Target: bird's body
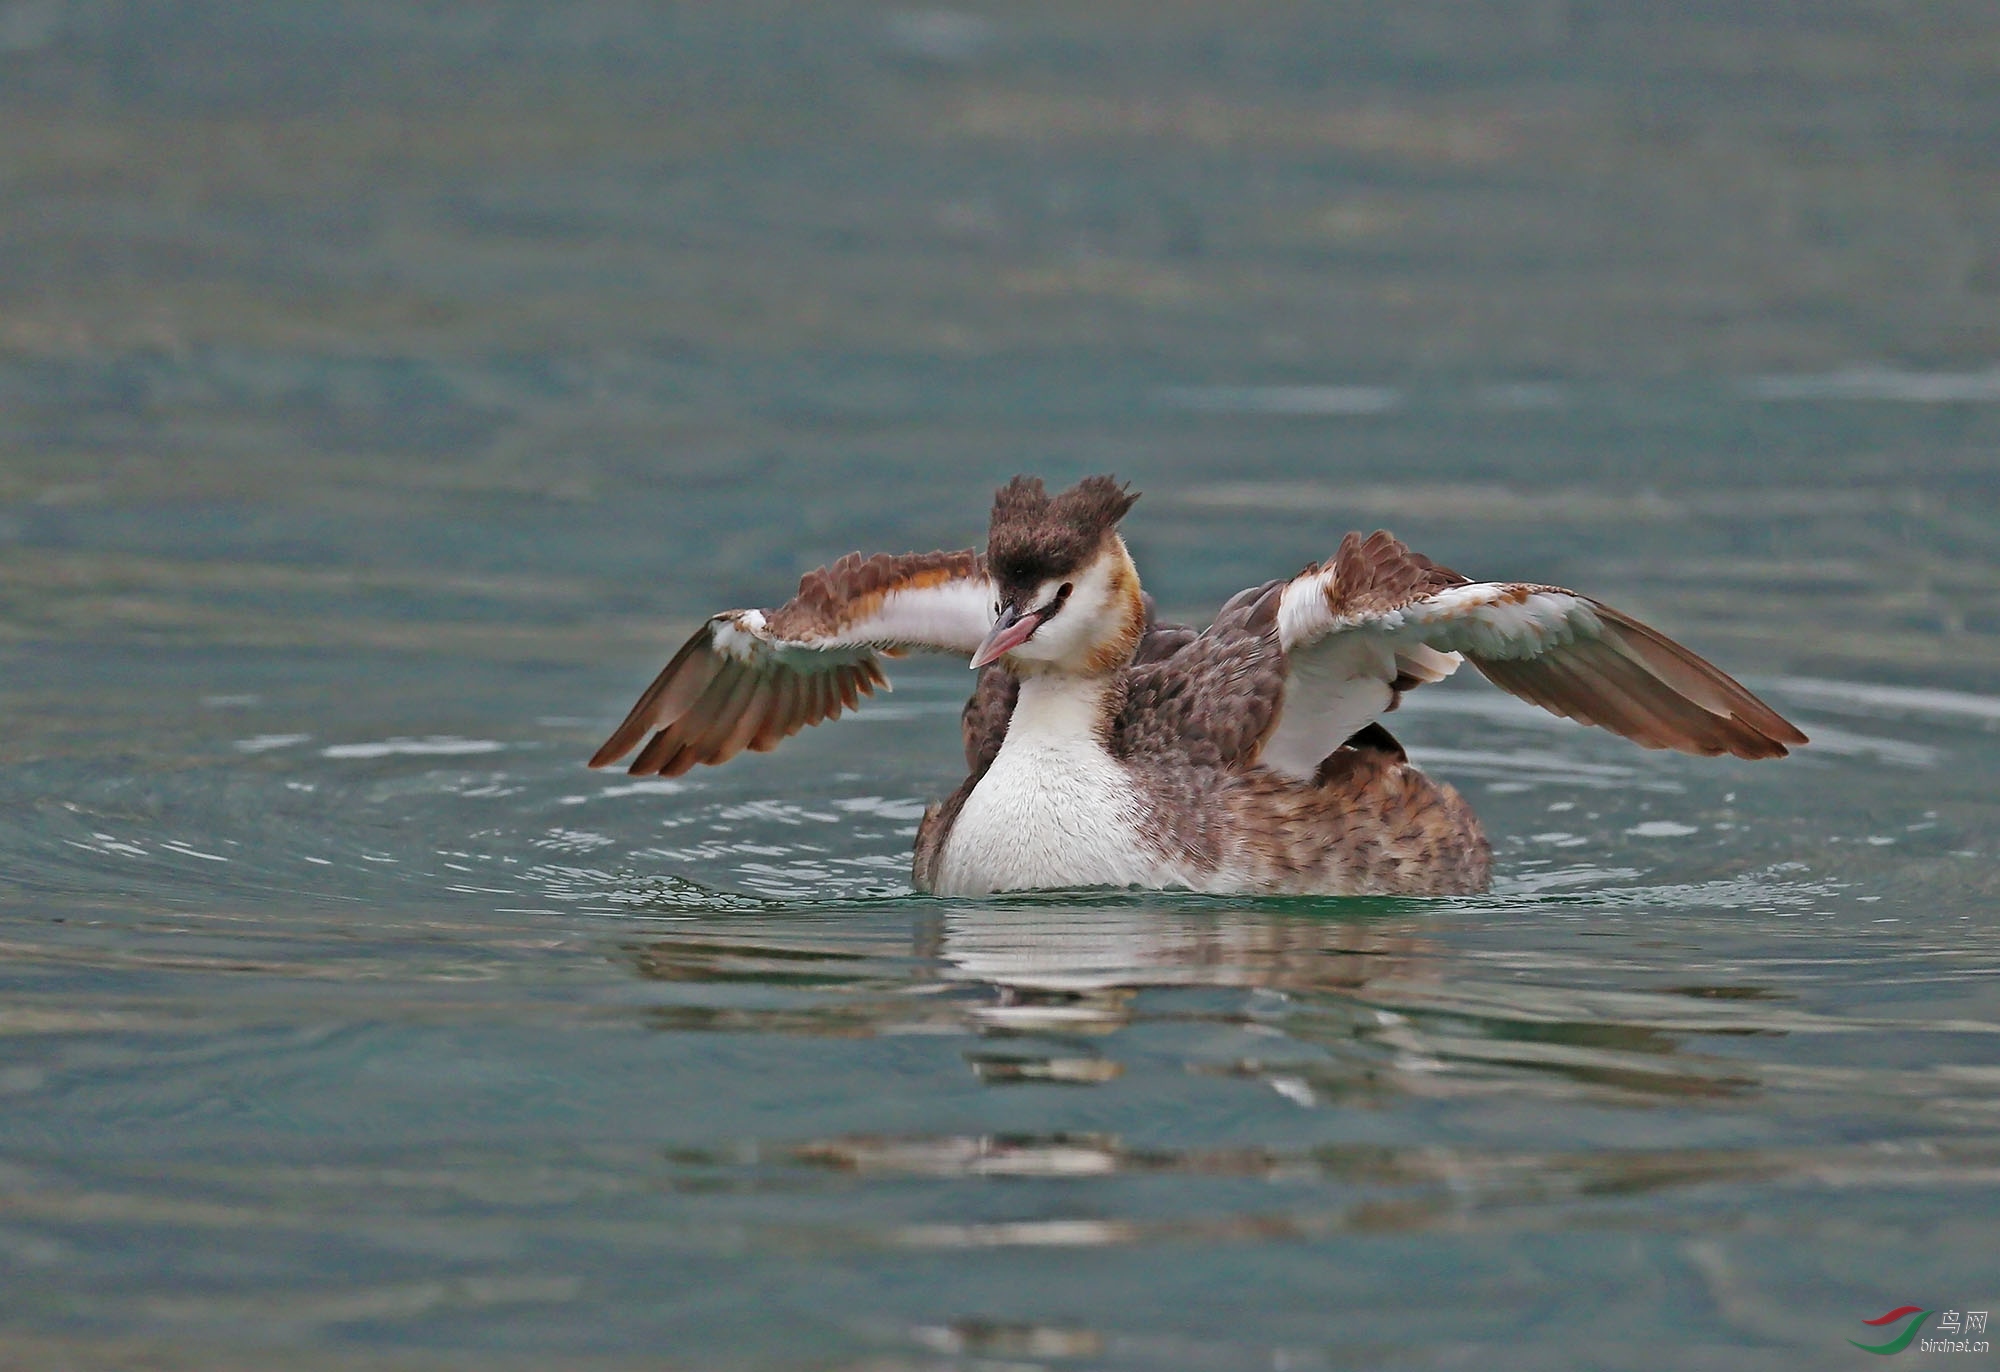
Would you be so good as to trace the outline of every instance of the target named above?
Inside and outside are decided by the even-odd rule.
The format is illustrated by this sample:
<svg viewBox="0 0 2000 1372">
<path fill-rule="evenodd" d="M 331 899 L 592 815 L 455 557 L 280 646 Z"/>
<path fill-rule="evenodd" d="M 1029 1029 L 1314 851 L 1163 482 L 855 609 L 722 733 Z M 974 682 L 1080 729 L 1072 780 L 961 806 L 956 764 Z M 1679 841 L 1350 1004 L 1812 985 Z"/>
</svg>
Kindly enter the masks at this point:
<svg viewBox="0 0 2000 1372">
<path fill-rule="evenodd" d="M 954 895 L 1063 886 L 1163 886 L 1180 884 L 1170 866 L 1143 844 L 1134 775 L 1122 765 L 1103 738 L 1104 697 L 1113 684 L 1107 679 L 1077 683 L 1023 682 L 992 764 L 961 787 L 952 804 L 931 807 L 919 831 L 917 881 L 928 890 Z"/>
<path fill-rule="evenodd" d="M 1805 737 L 1734 681 L 1678 644 L 1601 604 L 1553 586 L 1472 582 L 1413 553 L 1387 534 L 1347 535 L 1333 559 L 1235 596 L 1206 630 L 1157 624 L 1116 526 L 1135 498 L 1104 477 L 1049 498 L 1038 481 L 1018 478 L 997 496 L 987 551 L 847 558 L 807 575 L 787 606 L 715 615 L 682 649 L 591 762 L 621 758 L 652 733 L 630 770 L 671 775 L 777 741 L 839 712 L 882 681 L 877 654 L 923 649 L 969 655 L 981 676 L 962 718 L 969 776 L 924 816 L 912 873 L 919 889 L 950 895 L 1079 886 L 1129 886 L 1237 894 L 1455 894 L 1486 887 L 1491 853 L 1478 821 L 1456 791 L 1416 770 L 1378 720 L 1408 690 L 1450 674 L 1466 658 L 1504 690 L 1652 747 L 1748 757 L 1779 757 Z"/>
</svg>

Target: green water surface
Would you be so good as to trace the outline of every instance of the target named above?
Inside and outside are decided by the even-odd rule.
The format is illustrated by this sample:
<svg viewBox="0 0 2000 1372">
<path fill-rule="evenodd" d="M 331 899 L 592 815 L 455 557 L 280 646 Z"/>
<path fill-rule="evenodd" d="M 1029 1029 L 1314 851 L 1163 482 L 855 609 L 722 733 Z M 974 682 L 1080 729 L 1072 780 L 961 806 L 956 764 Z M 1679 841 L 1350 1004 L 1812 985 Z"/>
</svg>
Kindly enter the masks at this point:
<svg viewBox="0 0 2000 1372">
<path fill-rule="evenodd" d="M 0 27 L 0 1365 L 40 1368 L 1143 1369 L 1847 1367 L 1894 1307 L 1987 1309 L 2000 1294 L 2000 256 L 2000 24 L 1981 6 L 1038 4 L 934 12 L 869 5 L 12 4 Z M 1418 762 L 1466 791 L 1496 838 L 1493 894 L 1454 901 L 1240 901 L 1098 892 L 960 903 L 912 896 L 906 856 L 923 803 L 957 784 L 962 666 L 911 661 L 857 718 L 678 783 L 587 772 L 581 762 L 701 615 L 780 600 L 802 571 L 847 551 L 973 546 L 1000 480 L 1108 470 L 1145 492 L 1126 529 L 1150 590 L 1186 618 L 1380 525 L 1465 573 L 1566 583 L 1646 617 L 1743 677 L 1815 738 L 1796 758 L 1764 765 L 1647 753 L 1459 680 L 1414 694 L 1393 722 Z"/>
</svg>

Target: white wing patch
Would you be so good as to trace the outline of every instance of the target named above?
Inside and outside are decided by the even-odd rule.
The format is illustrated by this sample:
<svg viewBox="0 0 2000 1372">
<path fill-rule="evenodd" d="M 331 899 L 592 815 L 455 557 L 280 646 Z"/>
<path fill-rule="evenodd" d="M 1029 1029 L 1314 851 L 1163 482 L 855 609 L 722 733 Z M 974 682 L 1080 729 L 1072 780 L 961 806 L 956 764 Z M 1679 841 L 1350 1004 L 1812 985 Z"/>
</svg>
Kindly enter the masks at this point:
<svg viewBox="0 0 2000 1372">
<path fill-rule="evenodd" d="M 894 589 L 883 594 L 875 607 L 824 633 L 782 635 L 772 629 L 766 612 L 753 609 L 728 612 L 714 617 L 717 649 L 748 661 L 762 644 L 785 652 L 802 666 L 811 654 L 826 654 L 828 664 L 856 660 L 859 654 L 839 650 L 876 648 L 971 654 L 990 630 L 996 618 L 991 583 L 983 578 L 953 580 L 926 587 Z"/>
<path fill-rule="evenodd" d="M 1321 761 L 1345 740 L 1392 707 L 1396 680 L 1437 681 L 1457 670 L 1465 655 L 1506 660 L 1533 657 L 1578 637 L 1595 635 L 1600 626 L 1589 601 L 1566 591 L 1497 583 L 1474 583 L 1450 588 L 1398 608 L 1347 615 L 1334 614 L 1328 589 L 1334 572 L 1330 567 L 1291 582 L 1280 595 L 1279 640 L 1289 659 L 1282 714 L 1259 756 L 1264 766 L 1304 780 L 1314 776 Z"/>
<path fill-rule="evenodd" d="M 1334 614 L 1328 597 L 1331 568 L 1289 583 L 1282 594 L 1279 612 L 1280 645 L 1289 653 L 1309 649 L 1332 634 L 1361 629 L 1402 636 L 1406 642 L 1420 643 L 1434 649 L 1502 659 L 1530 657 L 1581 637 L 1595 637 L 1602 627 L 1590 600 L 1561 589 L 1500 583 L 1471 583 L 1447 589 L 1402 607 L 1344 616 Z"/>
<path fill-rule="evenodd" d="M 951 581 L 919 589 L 900 589 L 888 593 L 874 614 L 853 624 L 839 635 L 840 641 L 887 645 L 907 645 L 938 651 L 969 654 L 976 650 L 996 621 L 992 584 L 984 578 Z"/>
<path fill-rule="evenodd" d="M 1347 594 L 1328 565 L 1296 579 L 1282 591 L 1278 625 L 1288 664 L 1283 710 L 1259 758 L 1264 764 L 1288 775 L 1309 779 L 1325 756 L 1394 703 L 1396 684 L 1439 679 L 1468 658 L 1496 685 L 1555 713 L 1609 729 L 1647 747 L 1751 758 L 1781 756 L 1806 737 L 1724 673 L 1679 645 L 1615 610 L 1561 588 L 1517 583 L 1467 583 L 1441 587 L 1392 607 L 1368 607 L 1369 585 Z M 1362 606 L 1337 612 L 1333 606 L 1356 601 Z"/>
<path fill-rule="evenodd" d="M 1386 711 L 1391 703 L 1395 653 L 1386 636 L 1375 633 L 1344 634 L 1329 651 L 1291 654 L 1278 723 L 1266 738 L 1258 760 L 1271 769 L 1302 780 L 1312 779 L 1322 760 L 1352 734 Z"/>
<path fill-rule="evenodd" d="M 1599 637 L 1604 626 L 1589 600 L 1563 590 L 1491 583 L 1475 583 L 1445 590 L 1385 617 L 1400 620 L 1396 627 L 1409 626 L 1427 647 L 1494 660 L 1515 660 L 1533 657 L 1576 640 Z"/>
<path fill-rule="evenodd" d="M 769 650 L 770 639 L 765 630 L 765 617 L 760 610 L 729 611 L 712 617 L 713 643 L 717 651 L 739 661 L 752 662 Z"/>
<path fill-rule="evenodd" d="M 866 558 L 853 555 L 803 578 L 799 595 L 778 610 L 742 609 L 714 615 L 686 642 L 590 761 L 597 767 L 625 756 L 646 740 L 630 769 L 636 774 L 678 775 L 696 765 L 723 762 L 744 750 L 765 751 L 802 729 L 856 708 L 861 697 L 888 685 L 878 658 L 908 650 L 972 654 L 995 620 L 990 583 L 970 553 Z"/>
<path fill-rule="evenodd" d="M 1288 653 L 1300 646 L 1316 642 L 1336 627 L 1327 592 L 1331 569 L 1293 580 L 1282 591 L 1278 615 L 1280 645 Z"/>
</svg>

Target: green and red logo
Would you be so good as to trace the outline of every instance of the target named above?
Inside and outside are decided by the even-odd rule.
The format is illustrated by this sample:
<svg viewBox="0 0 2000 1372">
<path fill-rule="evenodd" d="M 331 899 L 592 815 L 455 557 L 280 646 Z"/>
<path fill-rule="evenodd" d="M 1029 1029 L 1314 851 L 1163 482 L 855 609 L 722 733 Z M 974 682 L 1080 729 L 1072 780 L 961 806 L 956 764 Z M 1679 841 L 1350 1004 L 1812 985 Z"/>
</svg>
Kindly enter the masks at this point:
<svg viewBox="0 0 2000 1372">
<path fill-rule="evenodd" d="M 1864 1351 L 1879 1355 L 1892 1355 L 1902 1352 L 1916 1337 L 1931 1311 L 1912 1305 L 1905 1305 L 1873 1319 L 1863 1321 L 1867 1326 L 1886 1327 L 1908 1318 L 1909 1322 L 1902 1332 L 1885 1343 L 1872 1345 L 1849 1339 L 1850 1344 Z"/>
</svg>

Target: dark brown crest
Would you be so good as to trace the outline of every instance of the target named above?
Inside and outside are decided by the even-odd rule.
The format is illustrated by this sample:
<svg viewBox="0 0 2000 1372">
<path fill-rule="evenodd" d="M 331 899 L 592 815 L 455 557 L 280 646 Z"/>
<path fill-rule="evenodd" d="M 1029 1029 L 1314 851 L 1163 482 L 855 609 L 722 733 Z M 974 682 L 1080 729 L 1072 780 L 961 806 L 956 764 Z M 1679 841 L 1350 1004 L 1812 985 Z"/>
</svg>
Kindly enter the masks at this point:
<svg viewBox="0 0 2000 1372">
<path fill-rule="evenodd" d="M 1039 478 L 1018 476 L 996 493 L 986 554 L 989 573 L 1004 586 L 1028 586 L 1075 571 L 1090 560 L 1139 496 L 1110 476 L 1092 476 L 1051 498 Z"/>
</svg>

